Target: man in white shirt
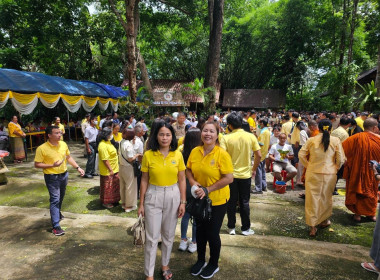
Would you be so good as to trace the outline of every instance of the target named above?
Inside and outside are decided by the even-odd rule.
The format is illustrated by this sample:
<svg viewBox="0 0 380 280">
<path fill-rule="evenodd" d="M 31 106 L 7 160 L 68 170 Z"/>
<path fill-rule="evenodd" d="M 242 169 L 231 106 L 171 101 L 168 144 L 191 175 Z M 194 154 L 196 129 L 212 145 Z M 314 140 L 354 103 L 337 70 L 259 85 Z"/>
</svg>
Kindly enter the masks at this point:
<svg viewBox="0 0 380 280">
<path fill-rule="evenodd" d="M 285 179 L 286 183 L 297 175 L 297 169 L 289 162 L 294 156 L 293 150 L 290 144 L 286 144 L 287 136 L 284 132 L 279 135 L 279 143 L 272 146 L 269 152 L 269 157 L 273 162 L 273 171 L 274 175 L 278 181 L 282 181 L 283 179 L 281 175 L 282 170 L 286 170 L 287 176 Z"/>
<path fill-rule="evenodd" d="M 99 175 L 95 173 L 95 169 L 96 151 L 97 149 L 96 144 L 96 140 L 98 133 L 98 131 L 95 125 L 96 116 L 91 116 L 90 119 L 90 126 L 87 127 L 85 131 L 85 142 L 87 154 L 87 160 L 86 169 L 85 173 L 84 178 L 93 178 L 93 176 Z"/>
</svg>

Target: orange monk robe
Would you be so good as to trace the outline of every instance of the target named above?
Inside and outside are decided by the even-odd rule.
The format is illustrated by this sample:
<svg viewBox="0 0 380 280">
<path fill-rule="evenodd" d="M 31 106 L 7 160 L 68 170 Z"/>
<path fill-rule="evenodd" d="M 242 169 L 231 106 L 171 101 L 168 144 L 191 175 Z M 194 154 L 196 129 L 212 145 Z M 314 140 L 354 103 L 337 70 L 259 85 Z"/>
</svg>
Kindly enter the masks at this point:
<svg viewBox="0 0 380 280">
<path fill-rule="evenodd" d="M 311 131 L 311 133 L 310 137 L 313 137 L 319 134 L 319 130 L 317 129 L 318 130 Z"/>
<path fill-rule="evenodd" d="M 342 144 L 347 159 L 344 170 L 343 178 L 346 179 L 346 199 L 345 204 L 347 208 L 357 215 L 372 216 L 376 216 L 378 183 L 377 183 L 372 169 L 369 164 L 370 160 L 380 161 L 380 138 L 378 135 L 368 132 L 362 132 L 354 135 L 345 140 Z"/>
</svg>

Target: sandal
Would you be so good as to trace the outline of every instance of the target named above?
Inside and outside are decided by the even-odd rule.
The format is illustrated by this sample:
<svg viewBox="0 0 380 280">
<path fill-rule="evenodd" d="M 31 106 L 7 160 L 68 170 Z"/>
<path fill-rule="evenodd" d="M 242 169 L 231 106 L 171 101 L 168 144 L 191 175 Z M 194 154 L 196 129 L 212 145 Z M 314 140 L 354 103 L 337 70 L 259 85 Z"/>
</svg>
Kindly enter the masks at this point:
<svg viewBox="0 0 380 280">
<path fill-rule="evenodd" d="M 166 269 L 168 270 L 163 270 L 162 273 L 162 279 L 165 280 L 171 280 L 173 275 L 170 269 Z"/>
<path fill-rule="evenodd" d="M 376 273 L 376 274 L 380 274 L 380 272 L 373 263 L 363 262 L 365 263 L 361 263 L 361 265 L 365 270 Z"/>
<path fill-rule="evenodd" d="M 376 217 L 374 216 L 366 216 L 366 219 L 371 222 L 376 222 Z"/>
<path fill-rule="evenodd" d="M 114 207 L 114 205 L 112 204 L 103 204 L 101 205 L 107 209 L 110 209 Z"/>
<path fill-rule="evenodd" d="M 299 193 L 299 198 L 304 199 L 305 199 L 305 194 L 303 193 Z"/>
<path fill-rule="evenodd" d="M 329 220 L 327 220 L 325 221 L 318 226 L 322 229 L 329 227 L 331 225 L 331 221 Z"/>
<path fill-rule="evenodd" d="M 309 234 L 310 237 L 316 237 L 317 229 L 316 227 L 311 227 Z"/>
<path fill-rule="evenodd" d="M 352 217 L 353 221 L 356 223 L 360 223 L 361 221 L 361 216 L 359 215 L 354 214 Z"/>
</svg>

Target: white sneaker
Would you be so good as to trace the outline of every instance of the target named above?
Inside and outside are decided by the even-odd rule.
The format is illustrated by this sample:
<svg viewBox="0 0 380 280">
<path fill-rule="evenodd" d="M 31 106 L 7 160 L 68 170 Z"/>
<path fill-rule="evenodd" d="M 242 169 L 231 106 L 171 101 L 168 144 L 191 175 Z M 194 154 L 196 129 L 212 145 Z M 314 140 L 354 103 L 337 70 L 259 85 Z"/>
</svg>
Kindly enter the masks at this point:
<svg viewBox="0 0 380 280">
<path fill-rule="evenodd" d="M 190 242 L 188 248 L 188 252 L 193 253 L 197 251 L 197 243 Z"/>
<path fill-rule="evenodd" d="M 235 228 L 232 229 L 228 228 L 228 233 L 231 235 L 235 235 L 236 233 Z"/>
<path fill-rule="evenodd" d="M 182 251 L 186 251 L 189 245 L 189 240 L 186 240 L 186 241 L 182 239 L 181 238 L 180 244 L 178 250 Z"/>
<path fill-rule="evenodd" d="M 251 229 L 249 229 L 245 231 L 242 231 L 242 234 L 246 236 L 253 235 L 254 235 L 254 231 Z"/>
</svg>

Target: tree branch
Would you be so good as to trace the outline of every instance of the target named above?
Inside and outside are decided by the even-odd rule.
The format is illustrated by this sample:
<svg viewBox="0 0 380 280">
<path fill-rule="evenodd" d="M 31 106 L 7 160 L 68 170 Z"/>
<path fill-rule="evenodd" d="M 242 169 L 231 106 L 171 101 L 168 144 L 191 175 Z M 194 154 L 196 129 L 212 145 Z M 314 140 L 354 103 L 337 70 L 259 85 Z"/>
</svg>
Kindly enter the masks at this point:
<svg viewBox="0 0 380 280">
<path fill-rule="evenodd" d="M 189 16 L 192 16 L 191 12 L 185 10 L 165 0 L 157 0 L 160 2 L 163 4 L 164 4 L 173 8 Z"/>
<path fill-rule="evenodd" d="M 108 0 L 109 3 L 112 11 L 113 11 L 116 16 L 118 20 L 127 34 L 128 31 L 127 22 L 123 19 L 120 13 L 117 9 L 115 4 L 113 0 Z"/>
</svg>

